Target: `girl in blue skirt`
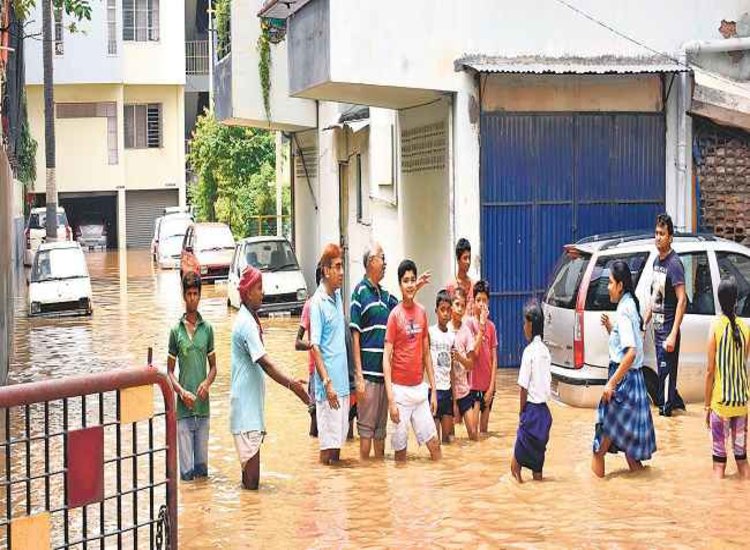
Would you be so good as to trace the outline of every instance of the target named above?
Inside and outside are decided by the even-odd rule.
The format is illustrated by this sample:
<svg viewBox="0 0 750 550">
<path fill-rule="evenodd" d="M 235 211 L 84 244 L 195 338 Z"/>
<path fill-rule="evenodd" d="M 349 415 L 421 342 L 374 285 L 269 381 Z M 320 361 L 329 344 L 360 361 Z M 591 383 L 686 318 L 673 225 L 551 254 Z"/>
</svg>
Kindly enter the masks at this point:
<svg viewBox="0 0 750 550">
<path fill-rule="evenodd" d="M 605 475 L 605 453 L 624 451 L 631 472 L 644 468 L 641 461 L 649 459 L 656 450 L 655 436 L 646 385 L 642 371 L 643 357 L 642 319 L 638 300 L 635 295 L 631 273 L 627 263 L 619 260 L 611 265 L 608 287 L 610 302 L 617 303 L 616 322 L 612 322 L 606 314 L 602 315 L 601 322 L 609 334 L 609 377 L 598 407 L 596 429 L 593 444 L 592 470 L 599 478 Z"/>
<path fill-rule="evenodd" d="M 547 403 L 551 395 L 551 358 L 549 350 L 543 342 L 544 317 L 540 306 L 533 301 L 524 308 L 524 334 L 529 344 L 523 352 L 518 381 L 520 389 L 520 414 L 514 453 L 511 464 L 511 473 L 518 482 L 522 482 L 521 468 L 526 467 L 532 471 L 533 479 L 541 482 L 547 444 L 552 423 L 552 418 Z"/>
</svg>

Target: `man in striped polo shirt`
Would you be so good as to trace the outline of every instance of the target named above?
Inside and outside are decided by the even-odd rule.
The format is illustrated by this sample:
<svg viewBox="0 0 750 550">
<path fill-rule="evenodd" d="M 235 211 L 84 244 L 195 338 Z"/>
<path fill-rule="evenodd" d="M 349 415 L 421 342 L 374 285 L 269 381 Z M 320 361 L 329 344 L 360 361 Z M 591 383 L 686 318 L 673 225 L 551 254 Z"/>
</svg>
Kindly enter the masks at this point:
<svg viewBox="0 0 750 550">
<path fill-rule="evenodd" d="M 387 421 L 388 417 L 388 402 L 384 384 L 383 365 L 383 354 L 387 322 L 390 313 L 400 301 L 379 285 L 385 275 L 386 263 L 382 247 L 379 243 L 374 243 L 365 248 L 363 255 L 364 278 L 353 290 L 350 309 L 350 324 L 355 361 L 358 420 L 358 431 L 360 439 L 360 457 L 367 460 L 374 445 L 374 458 L 380 458 L 384 456 Z M 417 282 L 417 291 L 429 282 L 430 276 L 429 272 L 424 272 Z"/>
</svg>

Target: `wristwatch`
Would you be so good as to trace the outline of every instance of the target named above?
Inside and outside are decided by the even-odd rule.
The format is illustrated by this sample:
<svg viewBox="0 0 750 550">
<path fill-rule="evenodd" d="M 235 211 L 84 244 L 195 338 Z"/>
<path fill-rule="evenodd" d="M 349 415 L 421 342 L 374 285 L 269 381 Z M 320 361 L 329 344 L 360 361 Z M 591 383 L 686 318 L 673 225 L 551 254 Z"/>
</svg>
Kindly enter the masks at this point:
<svg viewBox="0 0 750 550">
<path fill-rule="evenodd" d="M 330 377 L 328 377 L 323 380 L 323 385 L 326 386 L 331 382 L 331 381 Z"/>
</svg>

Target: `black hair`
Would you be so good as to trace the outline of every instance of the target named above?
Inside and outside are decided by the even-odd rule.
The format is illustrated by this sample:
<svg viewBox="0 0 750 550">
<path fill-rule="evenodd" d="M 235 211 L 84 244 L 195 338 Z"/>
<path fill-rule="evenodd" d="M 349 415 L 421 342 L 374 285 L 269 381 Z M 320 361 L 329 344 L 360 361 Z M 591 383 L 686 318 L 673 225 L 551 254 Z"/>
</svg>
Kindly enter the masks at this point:
<svg viewBox="0 0 750 550">
<path fill-rule="evenodd" d="M 319 263 L 316 267 L 315 275 L 316 285 L 320 286 L 320 282 L 322 278 L 322 268 L 320 264 Z"/>
<path fill-rule="evenodd" d="M 456 297 L 460 297 L 462 299 L 466 302 L 467 296 L 465 291 L 463 288 L 456 286 L 453 290 L 451 297 L 452 300 L 456 298 Z"/>
<path fill-rule="evenodd" d="M 445 289 L 441 289 L 436 296 L 436 310 L 441 303 L 445 302 L 452 306 L 452 298 L 450 293 Z"/>
<path fill-rule="evenodd" d="M 544 337 L 544 318 L 542 310 L 538 303 L 534 300 L 530 300 L 524 307 L 523 313 L 525 321 L 531 322 L 531 335 L 532 339 L 537 336 Z"/>
<path fill-rule="evenodd" d="M 474 284 L 473 289 L 473 296 L 475 299 L 479 293 L 484 293 L 489 300 L 490 294 L 490 288 L 489 283 L 485 280 L 479 280 Z"/>
<path fill-rule="evenodd" d="M 182 286 L 183 298 L 188 290 L 193 288 L 197 289 L 199 296 L 201 293 L 201 286 L 202 284 L 200 275 L 197 273 L 192 271 L 188 271 L 182 278 L 181 282 Z"/>
<path fill-rule="evenodd" d="M 672 236 L 674 233 L 674 228 L 673 221 L 670 215 L 666 213 L 661 213 L 657 215 L 656 222 L 656 226 L 662 226 L 666 227 L 669 236 Z"/>
<path fill-rule="evenodd" d="M 737 347 L 741 347 L 742 342 L 739 328 L 736 323 L 736 306 L 738 294 L 738 287 L 735 278 L 731 276 L 721 280 L 718 287 L 718 297 L 721 310 L 723 314 L 729 318 L 732 327 L 734 342 Z"/>
<path fill-rule="evenodd" d="M 469 241 L 465 238 L 461 238 L 457 241 L 455 249 L 456 259 L 460 260 L 461 256 L 466 252 L 471 252 L 471 245 Z"/>
<path fill-rule="evenodd" d="M 639 320 L 639 326 L 642 331 L 643 329 L 643 320 L 640 311 L 640 303 L 635 293 L 631 270 L 628 264 L 622 260 L 615 260 L 610 267 L 610 273 L 615 281 L 623 284 L 623 296 L 629 293 L 634 300 Z"/>
<path fill-rule="evenodd" d="M 416 263 L 409 259 L 404 259 L 399 265 L 397 271 L 399 283 L 400 283 L 406 272 L 409 271 L 413 272 L 415 278 L 418 274 Z"/>
</svg>

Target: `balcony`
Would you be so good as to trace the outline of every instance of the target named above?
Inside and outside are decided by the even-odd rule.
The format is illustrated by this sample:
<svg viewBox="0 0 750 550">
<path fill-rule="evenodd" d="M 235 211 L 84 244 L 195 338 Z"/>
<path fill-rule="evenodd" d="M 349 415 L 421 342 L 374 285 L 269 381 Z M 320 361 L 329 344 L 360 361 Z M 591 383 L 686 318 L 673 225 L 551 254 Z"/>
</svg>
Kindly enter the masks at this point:
<svg viewBox="0 0 750 550">
<path fill-rule="evenodd" d="M 287 131 L 296 131 L 317 127 L 317 109 L 314 101 L 290 97 L 287 63 L 287 44 L 284 39 L 270 44 L 270 68 L 269 111 L 265 109 L 259 73 L 260 56 L 257 45 L 261 32 L 260 21 L 256 15 L 263 4 L 262 0 L 233 0 L 231 7 L 231 52 L 219 60 L 215 68 L 214 83 L 214 103 L 217 118 L 225 123 Z"/>
<path fill-rule="evenodd" d="M 452 64 L 457 49 L 452 33 L 444 32 L 438 38 L 425 20 L 427 14 L 450 26 L 450 10 L 437 10 L 426 0 L 410 0 L 406 2 L 353 2 L 345 0 L 308 0 L 278 1 L 270 0 L 259 14 L 264 17 L 287 17 L 287 40 L 289 52 L 289 92 L 294 97 L 376 106 L 393 109 L 407 108 L 437 100 L 444 91 L 456 91 L 457 81 Z M 440 45 L 436 51 L 436 40 Z"/>
</svg>

